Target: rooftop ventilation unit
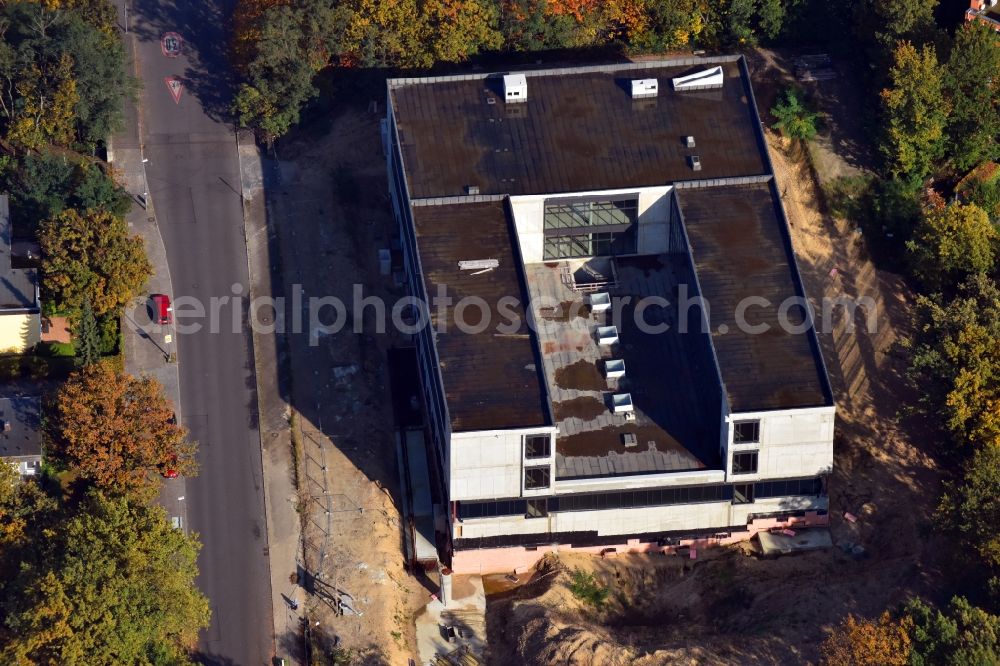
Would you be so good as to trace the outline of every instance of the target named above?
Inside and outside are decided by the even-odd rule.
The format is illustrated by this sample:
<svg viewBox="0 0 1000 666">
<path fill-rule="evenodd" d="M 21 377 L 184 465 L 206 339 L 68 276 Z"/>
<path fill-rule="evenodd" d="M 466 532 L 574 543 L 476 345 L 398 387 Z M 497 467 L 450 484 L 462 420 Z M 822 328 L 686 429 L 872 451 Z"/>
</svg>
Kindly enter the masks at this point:
<svg viewBox="0 0 1000 666">
<path fill-rule="evenodd" d="M 693 171 L 701 171 L 702 167 L 699 155 L 690 155 L 690 161 L 691 167 Z"/>
<path fill-rule="evenodd" d="M 618 414 L 625 413 L 629 413 L 634 411 L 634 406 L 631 395 L 630 393 L 612 394 L 612 406 L 614 413 Z"/>
<path fill-rule="evenodd" d="M 625 448 L 633 448 L 637 446 L 637 437 L 635 433 L 622 433 L 622 441 Z"/>
<path fill-rule="evenodd" d="M 695 148 L 696 146 L 695 137 L 693 136 L 687 136 L 685 140 L 686 142 L 686 147 L 690 149 L 691 148 Z"/>
<path fill-rule="evenodd" d="M 480 188 L 475 185 L 468 185 L 466 188 L 466 193 L 469 195 L 478 195 L 480 192 Z"/>
<path fill-rule="evenodd" d="M 684 76 L 672 79 L 672 84 L 675 91 L 686 91 L 712 89 L 722 88 L 724 79 L 723 70 L 721 66 L 716 66 L 709 69 Z"/>
<path fill-rule="evenodd" d="M 526 77 L 522 74 L 509 74 L 503 76 L 504 98 L 506 103 L 515 103 L 527 101 L 528 94 Z"/>
<path fill-rule="evenodd" d="M 611 298 L 609 292 L 596 292 L 589 295 L 589 303 L 592 312 L 604 312 L 611 309 Z"/>
<path fill-rule="evenodd" d="M 467 271 L 476 271 L 471 275 L 476 275 L 494 270 L 499 267 L 499 261 L 496 259 L 484 259 L 482 260 L 471 260 L 459 261 L 458 263 L 460 270 Z"/>
<path fill-rule="evenodd" d="M 599 344 L 608 346 L 617 343 L 619 339 L 617 327 L 615 326 L 599 326 L 597 329 L 597 339 Z"/>
<path fill-rule="evenodd" d="M 658 93 L 658 81 L 655 79 L 639 79 L 631 81 L 631 95 L 633 99 L 656 97 Z"/>
<path fill-rule="evenodd" d="M 625 362 L 621 359 L 609 359 L 604 361 L 605 376 L 610 379 L 613 378 L 622 378 L 625 374 Z"/>
</svg>

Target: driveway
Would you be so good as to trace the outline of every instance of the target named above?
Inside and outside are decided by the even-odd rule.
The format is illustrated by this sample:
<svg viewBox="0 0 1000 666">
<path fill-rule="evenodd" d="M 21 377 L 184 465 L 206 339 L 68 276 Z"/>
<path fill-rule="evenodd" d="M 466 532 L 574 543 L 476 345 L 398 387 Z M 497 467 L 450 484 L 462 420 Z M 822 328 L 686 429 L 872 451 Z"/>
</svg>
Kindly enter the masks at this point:
<svg viewBox="0 0 1000 666">
<path fill-rule="evenodd" d="M 202 539 L 199 585 L 209 598 L 213 623 L 200 639 L 201 663 L 251 666 L 271 663 L 273 630 L 253 351 L 245 316 L 248 270 L 240 190 L 240 172 L 235 134 L 225 115 L 231 84 L 225 56 L 224 18 L 229 8 L 220 2 L 164 2 L 133 0 L 129 12 L 130 29 L 136 40 L 136 57 L 143 87 L 141 102 L 149 198 L 154 202 L 173 281 L 183 422 L 199 445 L 200 475 L 187 480 L 186 496 L 189 527 Z M 206 319 L 198 332 L 185 332 L 184 303 L 186 296 L 210 310 L 213 297 L 219 299 L 217 332 Z M 163 36 L 170 31 L 181 37 L 164 42 Z M 241 298 L 234 309 L 233 295 Z"/>
</svg>

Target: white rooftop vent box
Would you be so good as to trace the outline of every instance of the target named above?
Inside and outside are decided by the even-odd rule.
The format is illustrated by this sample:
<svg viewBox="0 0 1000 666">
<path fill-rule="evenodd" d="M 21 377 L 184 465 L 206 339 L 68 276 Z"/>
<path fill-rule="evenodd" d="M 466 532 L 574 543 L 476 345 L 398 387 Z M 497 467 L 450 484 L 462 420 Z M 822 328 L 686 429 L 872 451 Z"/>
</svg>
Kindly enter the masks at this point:
<svg viewBox="0 0 1000 666">
<path fill-rule="evenodd" d="M 631 81 L 631 95 L 633 99 L 642 98 L 656 97 L 658 92 L 658 80 L 654 78 L 652 79 L 639 79 Z"/>
<path fill-rule="evenodd" d="M 722 88 L 724 79 L 723 70 L 721 66 L 715 66 L 715 67 L 688 75 L 672 79 L 672 84 L 675 91 L 683 91 L 700 90 Z"/>
<path fill-rule="evenodd" d="M 631 395 L 630 393 L 612 394 L 612 407 L 615 414 L 634 412 L 634 406 Z"/>
<path fill-rule="evenodd" d="M 611 309 L 611 298 L 609 292 L 594 292 L 589 297 L 589 303 L 592 312 L 604 312 Z"/>
<path fill-rule="evenodd" d="M 701 171 L 702 167 L 699 155 L 691 155 L 690 158 L 691 167 L 693 171 Z"/>
<path fill-rule="evenodd" d="M 625 374 L 625 363 L 623 359 L 609 359 L 604 361 L 604 367 L 606 378 L 622 378 Z"/>
<path fill-rule="evenodd" d="M 508 74 L 503 76 L 504 98 L 506 103 L 526 102 L 528 93 L 526 77 L 522 74 Z"/>
<path fill-rule="evenodd" d="M 687 136 L 685 140 L 686 142 L 686 147 L 689 148 L 695 148 L 696 146 L 695 137 L 693 136 Z"/>
<path fill-rule="evenodd" d="M 600 345 L 611 345 L 619 341 L 618 331 L 616 326 L 599 326 L 597 329 L 597 340 Z"/>
</svg>

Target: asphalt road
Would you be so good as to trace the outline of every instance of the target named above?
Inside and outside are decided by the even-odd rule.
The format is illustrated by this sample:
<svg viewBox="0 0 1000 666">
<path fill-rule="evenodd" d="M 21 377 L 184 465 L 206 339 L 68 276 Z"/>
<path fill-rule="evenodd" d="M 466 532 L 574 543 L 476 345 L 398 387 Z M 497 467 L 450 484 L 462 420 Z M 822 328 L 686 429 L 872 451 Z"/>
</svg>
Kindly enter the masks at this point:
<svg viewBox="0 0 1000 666">
<path fill-rule="evenodd" d="M 212 2 L 132 0 L 129 25 L 137 41 L 136 57 L 143 87 L 141 95 L 147 179 L 171 270 L 178 325 L 185 323 L 179 297 L 195 297 L 210 311 L 211 298 L 247 295 L 249 279 L 240 190 L 240 172 L 233 126 L 222 117 L 230 78 L 225 60 L 222 3 Z M 252 342 L 245 324 L 245 297 L 235 316 L 231 301 L 219 308 L 219 331 L 213 333 L 206 319 L 202 331 L 184 334 L 178 326 L 177 347 L 183 420 L 199 446 L 200 475 L 187 481 L 188 525 L 202 539 L 199 585 L 211 602 L 212 624 L 200 639 L 201 663 L 252 666 L 271 663 L 273 628 Z M 164 53 L 160 37 L 172 30 L 185 40 L 181 52 L 174 58 Z M 179 77 L 183 87 L 176 102 L 164 77 Z"/>
</svg>

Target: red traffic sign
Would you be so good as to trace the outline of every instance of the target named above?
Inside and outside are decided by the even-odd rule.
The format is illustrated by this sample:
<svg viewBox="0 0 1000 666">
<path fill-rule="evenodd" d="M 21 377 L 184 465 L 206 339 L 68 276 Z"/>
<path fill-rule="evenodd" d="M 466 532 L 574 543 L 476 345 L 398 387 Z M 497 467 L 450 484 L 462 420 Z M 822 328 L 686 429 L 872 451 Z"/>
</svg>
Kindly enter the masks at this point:
<svg viewBox="0 0 1000 666">
<path fill-rule="evenodd" d="M 176 58 L 182 51 L 184 41 L 180 34 L 175 32 L 165 32 L 161 38 L 161 50 L 164 56 L 172 58 Z"/>
<path fill-rule="evenodd" d="M 164 81 L 176 105 L 179 104 L 179 100 L 183 91 L 183 84 L 180 78 L 175 76 L 169 76 L 164 78 Z"/>
</svg>

